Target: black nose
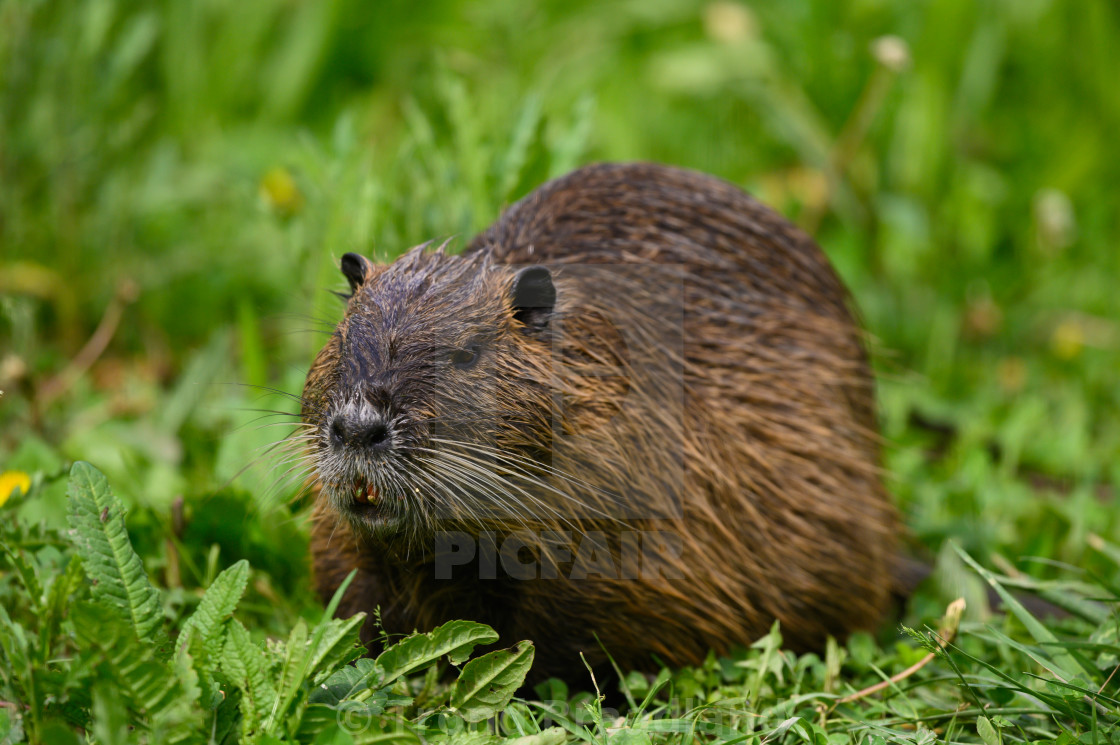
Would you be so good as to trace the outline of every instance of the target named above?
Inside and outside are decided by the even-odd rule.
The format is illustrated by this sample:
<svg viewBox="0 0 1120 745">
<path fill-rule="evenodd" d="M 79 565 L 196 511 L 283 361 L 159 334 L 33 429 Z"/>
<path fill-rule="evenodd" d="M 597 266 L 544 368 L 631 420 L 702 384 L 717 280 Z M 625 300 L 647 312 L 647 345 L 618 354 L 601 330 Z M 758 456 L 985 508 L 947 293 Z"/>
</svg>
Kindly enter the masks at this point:
<svg viewBox="0 0 1120 745">
<path fill-rule="evenodd" d="M 333 442 L 337 445 L 349 445 L 355 447 L 364 447 L 374 450 L 386 450 L 391 445 L 392 435 L 391 429 L 387 422 L 381 419 L 351 421 L 342 416 L 337 416 L 330 422 L 330 435 Z"/>
</svg>

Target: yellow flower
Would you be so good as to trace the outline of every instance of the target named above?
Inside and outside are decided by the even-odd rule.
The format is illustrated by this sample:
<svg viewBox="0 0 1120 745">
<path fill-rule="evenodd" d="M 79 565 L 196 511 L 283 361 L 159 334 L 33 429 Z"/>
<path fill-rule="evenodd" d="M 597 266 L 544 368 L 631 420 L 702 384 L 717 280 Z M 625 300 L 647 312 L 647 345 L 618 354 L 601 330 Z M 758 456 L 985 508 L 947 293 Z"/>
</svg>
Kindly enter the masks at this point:
<svg viewBox="0 0 1120 745">
<path fill-rule="evenodd" d="M 1052 352 L 1060 358 L 1066 360 L 1071 360 L 1079 355 L 1085 343 L 1085 328 L 1076 320 L 1070 319 L 1061 322 L 1053 331 L 1050 339 Z"/>
<path fill-rule="evenodd" d="M 25 496 L 30 490 L 31 480 L 27 473 L 20 471 L 7 471 L 0 474 L 0 506 L 3 506 L 8 500 L 12 496 L 18 491 Z"/>
<path fill-rule="evenodd" d="M 265 203 L 281 214 L 287 216 L 299 212 L 303 204 L 303 197 L 293 176 L 289 171 L 281 167 L 274 167 L 264 174 L 259 185 L 260 194 Z"/>
<path fill-rule="evenodd" d="M 704 8 L 702 17 L 705 31 L 712 38 L 723 43 L 732 43 L 748 40 L 757 35 L 757 21 L 750 9 L 736 2 L 731 2 L 727 0 L 718 0 L 710 3 Z"/>
</svg>

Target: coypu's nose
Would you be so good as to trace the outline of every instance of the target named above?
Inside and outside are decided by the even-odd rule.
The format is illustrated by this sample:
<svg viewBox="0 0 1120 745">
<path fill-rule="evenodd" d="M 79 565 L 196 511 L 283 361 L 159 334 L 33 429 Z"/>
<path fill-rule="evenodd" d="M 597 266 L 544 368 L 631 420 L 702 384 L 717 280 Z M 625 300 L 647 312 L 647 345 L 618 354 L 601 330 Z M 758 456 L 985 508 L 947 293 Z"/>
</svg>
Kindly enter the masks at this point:
<svg viewBox="0 0 1120 745">
<path fill-rule="evenodd" d="M 377 451 L 389 449 L 392 440 L 390 427 L 386 421 L 380 418 L 356 420 L 349 419 L 342 415 L 337 415 L 332 420 L 329 427 L 331 440 L 335 445 L 340 446 L 348 445 L 354 447 L 361 447 Z"/>
</svg>

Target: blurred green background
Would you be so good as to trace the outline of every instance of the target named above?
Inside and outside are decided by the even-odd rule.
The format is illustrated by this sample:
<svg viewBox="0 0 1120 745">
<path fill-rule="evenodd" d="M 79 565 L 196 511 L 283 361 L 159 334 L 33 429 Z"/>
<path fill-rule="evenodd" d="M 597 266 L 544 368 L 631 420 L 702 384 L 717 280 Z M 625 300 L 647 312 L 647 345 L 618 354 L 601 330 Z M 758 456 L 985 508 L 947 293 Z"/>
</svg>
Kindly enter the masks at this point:
<svg viewBox="0 0 1120 745">
<path fill-rule="evenodd" d="M 256 586 L 264 610 L 306 603 L 305 531 L 295 475 L 266 448 L 285 434 L 294 402 L 267 389 L 296 393 L 324 330 L 339 318 L 337 257 L 354 250 L 386 260 L 422 240 L 456 235 L 461 245 L 510 203 L 546 179 L 593 160 L 648 159 L 704 170 L 742 185 L 814 233 L 852 289 L 874 342 L 890 484 L 917 544 L 935 553 L 950 536 L 979 558 L 1041 556 L 1093 569 L 1090 533 L 1120 541 L 1115 489 L 1120 477 L 1120 96 L 1114 54 L 1120 46 L 1120 6 L 1106 0 L 824 0 L 387 2 L 279 0 L 161 2 L 0 0 L 0 465 L 37 474 L 30 499 L 13 498 L 2 510 L 62 524 L 63 466 L 73 458 L 93 461 L 132 507 L 130 529 L 166 585 L 198 586 L 219 566 L 245 556 L 262 572 Z"/>
</svg>

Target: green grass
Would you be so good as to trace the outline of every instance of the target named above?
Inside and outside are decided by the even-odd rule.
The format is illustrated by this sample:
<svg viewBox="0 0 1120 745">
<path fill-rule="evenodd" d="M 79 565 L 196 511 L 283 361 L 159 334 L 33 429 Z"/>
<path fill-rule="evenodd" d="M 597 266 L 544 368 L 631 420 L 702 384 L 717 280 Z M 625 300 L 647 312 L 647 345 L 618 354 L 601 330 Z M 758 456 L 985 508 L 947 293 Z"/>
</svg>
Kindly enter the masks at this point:
<svg viewBox="0 0 1120 745">
<path fill-rule="evenodd" d="M 176 632 L 221 571 L 246 558 L 253 571 L 235 615 L 256 640 L 284 638 L 322 615 L 308 588 L 305 507 L 262 449 L 284 433 L 258 410 L 291 410 L 290 401 L 267 390 L 297 392 L 323 330 L 339 318 L 337 257 L 355 250 L 386 260 L 427 239 L 456 235 L 460 245 L 534 185 L 594 159 L 650 159 L 696 168 L 738 182 L 815 233 L 853 291 L 874 344 L 889 480 L 918 552 L 939 568 L 904 620 L 915 629 L 934 624 L 952 597 L 979 599 L 980 580 L 948 542 L 998 571 L 1027 573 L 1053 590 L 1108 599 L 1118 585 L 1120 445 L 1120 99 L 1111 51 L 1120 43 L 1120 10 L 1106 1 L 997 0 L 728 2 L 381 3 L 185 2 L 133 6 L 104 0 L 50 3 L 0 0 L 0 470 L 30 473 L 31 490 L 0 505 L 0 596 L 13 628 L 40 639 L 35 663 L 18 671 L 5 640 L 0 683 L 0 731 L 37 741 L 72 741 L 73 711 L 105 711 L 107 728 L 126 714 L 71 696 L 88 660 L 69 616 L 46 629 L 28 576 L 78 602 L 88 593 L 65 535 L 69 464 L 84 459 L 103 471 L 128 508 L 128 534 L 159 594 L 165 629 Z M 1053 625 L 1075 664 L 1017 620 L 985 619 L 981 602 L 971 602 L 959 645 L 892 693 L 834 707 L 831 698 L 902 670 L 923 653 L 909 637 L 858 638 L 821 659 L 778 654 L 772 637 L 733 658 L 663 675 L 664 687 L 627 675 L 630 724 L 657 709 L 679 722 L 719 721 L 703 739 L 809 741 L 1111 741 L 1117 710 L 1110 699 L 1096 705 L 1035 674 L 1097 691 L 1118 662 L 1113 616 Z M 621 730 L 594 705 L 552 721 L 592 740 L 688 741 L 688 732 Z M 501 732 L 525 736 L 550 723 L 538 706 L 514 702 Z M 904 39 L 910 63 L 892 67 L 872 51 L 884 34 Z M 30 725 L 21 693 L 33 677 L 53 699 Z M 593 689 L 590 677 L 538 693 L 541 699 L 571 701 Z"/>
<path fill-rule="evenodd" d="M 1120 663 L 1115 617 L 1101 599 L 1120 600 L 1107 588 L 1063 583 L 1049 589 L 1074 612 L 1062 629 L 1049 629 L 1029 614 L 992 574 L 958 552 L 1005 600 L 1011 612 L 999 623 L 960 625 L 964 603 L 954 603 L 937 633 L 904 629 L 910 639 L 879 647 L 867 633 L 800 658 L 783 650 L 779 626 L 747 649 L 691 669 L 660 672 L 655 678 L 619 671 L 618 691 L 577 692 L 555 678 L 538 685 L 527 698 L 513 699 L 525 680 L 536 651 L 531 640 L 470 658 L 476 646 L 499 640 L 489 626 L 455 620 L 427 633 L 389 640 L 376 659 L 359 659 L 357 636 L 363 613 L 348 619 L 331 618 L 348 579 L 317 619 L 297 618 L 286 635 L 271 635 L 262 646 L 241 619 L 255 617 L 245 598 L 253 571 L 242 559 L 209 580 L 202 596 L 154 586 L 126 528 L 124 507 L 99 471 L 80 461 L 69 472 L 66 532 L 14 522 L 0 527 L 7 570 L 0 583 L 0 679 L 6 700 L 0 710 L 0 735 L 7 741 L 77 743 L 81 737 L 98 742 L 339 742 L 650 742 L 706 740 L 718 742 L 928 742 L 942 734 L 946 741 L 1114 742 L 1118 684 L 1111 680 Z M 1100 545 L 1107 555 L 1120 560 L 1120 548 Z M 168 616 L 178 631 L 173 639 L 165 633 Z"/>
</svg>

